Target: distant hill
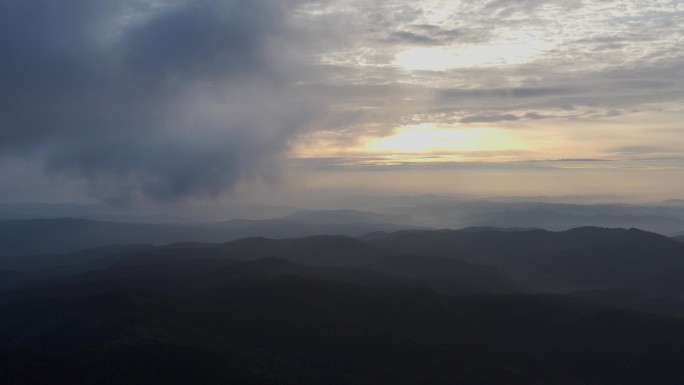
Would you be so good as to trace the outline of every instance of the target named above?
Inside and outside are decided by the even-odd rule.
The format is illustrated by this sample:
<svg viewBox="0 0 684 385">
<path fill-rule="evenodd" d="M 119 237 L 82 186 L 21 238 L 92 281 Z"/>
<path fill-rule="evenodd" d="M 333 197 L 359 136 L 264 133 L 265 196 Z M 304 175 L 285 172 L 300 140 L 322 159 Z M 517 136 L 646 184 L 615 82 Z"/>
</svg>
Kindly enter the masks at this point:
<svg viewBox="0 0 684 385">
<path fill-rule="evenodd" d="M 666 234 L 672 233 L 673 229 L 684 228 L 684 219 L 659 215 L 610 214 L 599 213 L 595 214 L 580 215 L 543 209 L 526 209 L 483 213 L 479 213 L 466 219 L 465 222 L 471 225 L 486 225 L 502 227 L 534 227 L 552 230 L 563 230 L 585 226 L 608 227 L 634 227 Z"/>
<path fill-rule="evenodd" d="M 625 230 L 624 239 L 611 240 L 551 254 L 525 262 L 526 267 L 570 280 L 604 286 L 630 287 L 663 295 L 684 295 L 684 282 L 681 278 L 684 274 L 684 244 L 663 236 L 634 229 Z"/>
<path fill-rule="evenodd" d="M 54 271 L 80 271 L 107 266 L 114 259 L 146 250 L 152 246 L 185 240 L 208 242 L 204 250 L 182 251 L 183 256 L 200 254 L 210 258 L 225 258 L 235 260 L 252 260 L 272 257 L 285 259 L 300 264 L 344 267 L 370 270 L 393 276 L 430 281 L 429 286 L 443 291 L 464 292 L 503 292 L 535 290 L 561 292 L 604 288 L 627 287 L 662 296 L 684 294 L 684 285 L 679 278 L 684 275 L 684 244 L 667 237 L 634 229 L 612 229 L 587 227 L 558 232 L 534 229 L 469 228 L 461 230 L 430 230 L 374 231 L 385 225 L 366 224 L 352 225 L 308 225 L 274 221 L 240 221 L 202 226 L 133 224 L 63 219 L 57 220 L 0 221 L 0 250 L 5 256 L 0 259 L 0 269 L 7 272 L 63 266 Z M 372 231 L 355 240 L 344 236 L 316 236 L 300 239 L 288 237 L 322 233 L 357 235 L 368 229 Z M 179 252 L 164 248 L 149 250 L 145 258 L 155 255 L 164 258 Z M 278 239 L 243 238 L 244 235 L 267 233 Z M 139 244 L 132 246 L 101 247 L 103 244 Z M 89 247 L 101 248 L 77 253 L 68 252 Z M 220 246 L 211 243 L 240 239 Z M 80 266 L 67 268 L 63 265 Z"/>
<path fill-rule="evenodd" d="M 10 220 L 0 221 L 0 267 L 3 259 L 41 254 L 67 253 L 79 250 L 116 244 L 142 244 L 161 245 L 184 241 L 209 242 L 223 242 L 253 236 L 262 236 L 272 238 L 282 238 L 301 237 L 322 234 L 334 234 L 355 236 L 378 230 L 395 231 L 408 227 L 399 225 L 367 223 L 337 224 L 311 224 L 279 220 L 269 220 L 233 221 L 225 223 L 198 225 L 174 224 L 152 224 L 107 222 L 68 218 L 56 219 Z"/>
<path fill-rule="evenodd" d="M 634 229 L 583 227 L 558 232 L 539 229 L 516 229 L 489 227 L 472 227 L 459 230 L 406 230 L 395 232 L 376 232 L 367 234 L 359 238 L 369 243 L 390 250 L 459 258 L 482 264 L 505 265 L 557 252 L 603 243 L 629 241 L 635 237 L 640 239 L 671 244 L 672 239 L 661 235 Z"/>
<path fill-rule="evenodd" d="M 113 244 L 165 244 L 183 240 L 213 241 L 222 240 L 225 234 L 221 231 L 192 226 L 105 222 L 78 219 L 64 218 L 56 219 L 15 220 L 0 221 L 0 257 L 7 258 L 48 253 L 63 253 Z"/>
<path fill-rule="evenodd" d="M 680 289 L 684 244 L 660 235 L 633 229 L 580 228 L 562 232 L 518 229 L 470 228 L 465 230 L 374 232 L 356 239 L 335 234 L 285 239 L 247 238 L 224 243 L 184 242 L 163 246 L 141 245 L 102 247 L 68 254 L 13 259 L 12 269 L 0 269 L 0 379 L 12 385 L 129 384 L 216 384 L 449 385 L 453 383 L 507 385 L 597 385 L 684 384 L 684 306 Z M 531 293 L 518 279 L 538 276 L 587 284 L 592 288 L 566 294 Z M 459 255 L 467 256 L 472 262 L 460 260 Z"/>
<path fill-rule="evenodd" d="M 169 258 L 174 255 L 237 260 L 252 260 L 275 257 L 301 264 L 365 269 L 397 277 L 431 281 L 427 285 L 443 292 L 506 292 L 531 290 L 561 292 L 606 288 L 627 287 L 662 296 L 684 294 L 684 285 L 679 277 L 684 276 L 684 243 L 656 234 L 633 229 L 611 229 L 587 227 L 558 232 L 534 229 L 469 228 L 461 230 L 404 230 L 396 232 L 373 231 L 355 240 L 345 236 L 315 236 L 304 238 L 288 238 L 288 234 L 330 232 L 359 234 L 367 225 L 294 225 L 284 222 L 264 224 L 263 220 L 204 226 L 126 224 L 65 219 L 61 220 L 0 221 L 0 248 L 7 256 L 0 259 L 0 270 L 7 272 L 41 269 L 47 275 L 62 271 L 84 271 L 107 266 L 117 259 L 130 255 L 142 261 L 152 258 Z M 151 248 L 155 244 L 171 243 L 183 239 L 208 243 L 166 248 Z M 240 238 L 245 234 L 265 232 L 284 239 Z M 140 245 L 103 247 L 99 245 L 130 242 Z M 91 246 L 100 248 L 71 253 L 64 252 Z M 222 244 L 213 244 L 234 238 L 242 239 Z M 57 253 L 39 254 L 49 250 L 62 251 Z"/>
<path fill-rule="evenodd" d="M 517 278 L 531 284 L 533 276 L 530 272 L 571 282 L 593 285 L 597 287 L 629 287 L 663 295 L 684 295 L 684 284 L 680 278 L 684 273 L 684 244 L 664 236 L 635 229 L 610 229 L 591 227 L 584 227 L 561 232 L 553 232 L 544 230 L 502 231 L 491 229 L 456 231 L 449 230 L 437 231 L 402 231 L 388 234 L 376 233 L 363 237 L 367 242 L 389 250 L 462 259 L 477 264 L 484 264 L 502 267 Z"/>
<path fill-rule="evenodd" d="M 395 207 L 392 212 L 409 215 L 419 221 L 433 227 L 452 228 L 491 226 L 513 228 L 538 228 L 557 231 L 586 226 L 630 228 L 634 227 L 667 235 L 671 235 L 684 229 L 684 206 L 670 205 L 587 204 L 565 204 L 538 201 L 539 197 L 532 197 L 525 201 L 493 201 L 471 200 L 457 202 Z"/>
<path fill-rule="evenodd" d="M 624 239 L 627 234 L 624 229 L 605 229 L 588 227 L 559 232 L 537 229 L 500 229 L 492 227 L 483 227 L 458 230 L 409 230 L 390 233 L 377 232 L 365 235 L 361 238 L 372 244 L 389 250 L 462 259 L 478 264 L 507 265 L 538 256 L 617 239 Z"/>
<path fill-rule="evenodd" d="M 378 248 L 367 243 L 341 236 L 315 236 L 299 239 L 268 240 L 260 238 L 242 239 L 225 244 L 221 247 L 230 253 L 233 258 L 246 259 L 269 257 L 285 258 L 296 263 L 314 265 L 341 266 L 372 270 L 395 276 L 432 281 L 434 285 L 441 285 L 445 288 L 451 284 L 457 284 L 476 292 L 505 292 L 525 290 L 523 286 L 506 277 L 492 267 L 478 266 L 458 259 L 422 254 L 412 254 L 404 251 L 390 252 Z"/>
<path fill-rule="evenodd" d="M 0 277 L 11 278 L 0 286 L 0 303 L 13 302 L 47 297 L 54 298 L 75 298 L 131 288 L 142 290 L 148 290 L 184 298 L 227 282 L 263 277 L 282 276 L 303 276 L 372 287 L 416 287 L 426 285 L 425 281 L 415 280 L 386 275 L 374 271 L 334 266 L 310 266 L 291 263 L 283 259 L 273 258 L 257 259 L 253 261 L 237 262 L 227 258 L 225 254 L 217 253 L 215 249 L 203 249 L 198 253 L 193 254 L 193 250 L 182 247 L 174 248 L 144 253 L 117 260 L 107 266 L 95 269 L 67 270 L 48 269 L 9 274 L 10 272 L 0 273 Z"/>
<path fill-rule="evenodd" d="M 60 294 L 67 297 L 127 287 L 131 282 L 137 282 L 136 288 L 163 291 L 167 282 L 174 282 L 174 293 L 185 285 L 172 278 L 192 271 L 195 275 L 190 286 L 200 286 L 213 281 L 217 273 L 219 277 L 235 277 L 234 272 L 250 272 L 304 275 L 367 285 L 426 286 L 447 294 L 462 295 L 477 293 L 501 293 L 526 291 L 525 287 L 506 277 L 494 268 L 478 266 L 450 258 L 390 253 L 354 239 L 340 236 L 316 236 L 308 238 L 275 240 L 262 238 L 249 238 L 222 244 L 179 243 L 161 247 L 146 246 L 137 250 L 121 250 L 117 247 L 81 251 L 63 256 L 64 266 L 37 268 L 29 261 L 27 266 L 16 264 L 14 268 L 22 271 L 4 271 L 10 279 L 0 284 L 0 288 L 16 290 L 9 297 L 33 298 L 41 293 Z M 81 264 L 65 265 L 78 259 Z M 30 285 L 33 289 L 25 290 Z"/>
<path fill-rule="evenodd" d="M 62 254 L 55 253 L 5 258 L 0 259 L 0 268 L 22 270 L 32 270 L 56 266 L 60 267 L 89 265 L 100 266 L 99 262 L 106 264 L 108 260 L 118 257 L 141 252 L 152 249 L 153 245 L 137 244 L 132 244 L 128 245 L 114 245 L 104 246 L 81 250 L 75 252 Z"/>
</svg>

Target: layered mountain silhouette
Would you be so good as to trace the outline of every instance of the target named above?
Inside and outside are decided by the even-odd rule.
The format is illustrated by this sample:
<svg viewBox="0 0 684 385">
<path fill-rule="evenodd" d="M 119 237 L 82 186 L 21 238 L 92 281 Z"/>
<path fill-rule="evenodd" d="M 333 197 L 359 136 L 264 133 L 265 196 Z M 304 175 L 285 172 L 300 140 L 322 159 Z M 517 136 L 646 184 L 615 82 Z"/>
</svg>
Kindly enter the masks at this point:
<svg viewBox="0 0 684 385">
<path fill-rule="evenodd" d="M 262 236 L 272 238 L 286 238 L 328 234 L 355 236 L 378 230 L 393 231 L 409 228 L 405 225 L 363 222 L 355 223 L 317 223 L 282 219 L 268 220 L 236 220 L 218 223 L 200 224 L 160 224 L 107 222 L 69 218 L 54 219 L 12 220 L 0 221 L 0 267 L 5 259 L 15 257 L 24 257 L 39 254 L 68 253 L 90 248 L 119 244 L 141 244 L 162 245 L 182 241 L 209 242 L 224 242 L 252 236 Z"/>
<path fill-rule="evenodd" d="M 278 276 L 233 280 L 182 299 L 140 290 L 126 290 L 68 300 L 38 300 L 3 306 L 0 321 L 0 356 L 4 357 L 0 375 L 13 384 L 167 383 L 178 384 L 193 382 L 211 383 L 362 384 L 450 384 L 455 382 L 501 384 L 599 383 L 604 384 L 674 384 L 682 380 L 684 321 L 602 308 L 567 299 L 516 295 L 456 299 L 418 288 L 387 288 L 367 287 L 306 277 Z"/>
<path fill-rule="evenodd" d="M 497 266 L 512 273 L 539 273 L 569 282 L 591 285 L 595 287 L 629 287 L 664 295 L 684 295 L 684 284 L 680 278 L 684 272 L 684 244 L 665 236 L 636 229 L 611 229 L 592 227 L 584 227 L 561 232 L 538 230 L 501 231 L 489 228 L 436 231 L 405 231 L 387 234 L 379 233 L 370 234 L 363 237 L 367 242 L 389 250 L 402 250 L 406 252 L 420 252 L 426 255 L 461 258 L 472 263 Z"/>
<path fill-rule="evenodd" d="M 683 286 L 678 279 L 684 272 L 684 242 L 636 229 L 580 228 L 562 232 L 527 229 L 468 228 L 463 230 L 374 232 L 355 238 L 338 235 L 277 239 L 255 237 L 226 242 L 183 242 L 160 246 L 140 244 L 102 247 L 70 253 L 6 258 L 0 276 L 0 376 L 9 384 L 117 384 L 121 383 L 294 384 L 677 384 L 684 383 L 684 321 Z"/>
<path fill-rule="evenodd" d="M 146 285 L 159 281 L 163 282 L 167 276 L 194 271 L 198 274 L 205 272 L 208 276 L 197 275 L 197 283 L 208 282 L 218 269 L 222 271 L 219 277 L 229 274 L 225 269 L 231 268 L 233 272 L 252 271 L 257 265 L 262 273 L 271 268 L 275 271 L 330 279 L 334 276 L 341 281 L 356 283 L 364 282 L 375 285 L 388 281 L 397 282 L 410 286 L 427 286 L 449 294 L 496 293 L 525 291 L 524 286 L 508 278 L 494 268 L 475 265 L 451 258 L 392 253 L 355 239 L 341 236 L 316 236 L 305 238 L 275 240 L 263 238 L 249 238 L 222 244 L 182 243 L 161 247 L 137 246 L 142 249 L 136 252 L 117 246 L 112 247 L 108 256 L 102 257 L 105 247 L 66 255 L 62 258 L 67 261 L 72 260 L 74 255 L 92 255 L 92 259 L 76 265 L 48 267 L 15 272 L 20 274 L 13 278 L 14 284 L 5 283 L 4 288 L 31 287 L 23 293 L 24 298 L 30 298 L 39 286 L 45 287 L 37 292 L 47 291 L 54 295 L 61 292 L 70 293 L 86 292 L 91 288 L 124 288 L 117 282 L 136 279 L 145 284 L 142 288 L 155 288 Z M 64 285 L 47 289 L 48 285 Z M 114 286 L 105 286 L 112 281 Z"/>
<path fill-rule="evenodd" d="M 684 211 L 681 205 L 668 202 L 659 205 L 595 204 L 571 204 L 546 201 L 541 197 L 531 197 L 526 200 L 515 199 L 511 200 L 501 197 L 497 201 L 475 200 L 448 201 L 420 204 L 415 202 L 392 208 L 386 211 L 405 214 L 434 227 L 456 228 L 478 226 L 488 226 L 526 228 L 532 227 L 557 231 L 561 231 L 584 226 L 592 226 L 626 228 L 634 227 L 667 235 L 673 235 L 684 230 Z"/>
</svg>

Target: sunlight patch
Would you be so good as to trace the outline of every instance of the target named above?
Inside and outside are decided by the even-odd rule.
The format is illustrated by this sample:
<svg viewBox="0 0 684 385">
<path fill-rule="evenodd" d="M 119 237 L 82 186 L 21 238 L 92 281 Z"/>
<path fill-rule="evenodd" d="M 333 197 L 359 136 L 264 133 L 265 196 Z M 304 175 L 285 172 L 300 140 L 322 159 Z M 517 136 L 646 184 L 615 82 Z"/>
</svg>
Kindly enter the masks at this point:
<svg viewBox="0 0 684 385">
<path fill-rule="evenodd" d="M 522 64 L 532 61 L 539 55 L 549 48 L 550 44 L 540 41 L 528 42 L 506 42 L 484 45 L 472 45 L 455 48 L 443 48 L 431 47 L 411 48 L 398 53 L 395 58 L 395 63 L 405 70 L 410 71 L 418 70 L 437 71 L 459 68 L 484 67 L 503 67 Z"/>
<path fill-rule="evenodd" d="M 371 153 L 443 153 L 477 151 L 492 151 L 506 149 L 517 149 L 524 148 L 525 144 L 518 138 L 503 130 L 491 128 L 442 128 L 430 123 L 414 126 L 407 126 L 399 128 L 395 134 L 387 137 L 369 140 L 365 146 L 365 151 Z"/>
</svg>

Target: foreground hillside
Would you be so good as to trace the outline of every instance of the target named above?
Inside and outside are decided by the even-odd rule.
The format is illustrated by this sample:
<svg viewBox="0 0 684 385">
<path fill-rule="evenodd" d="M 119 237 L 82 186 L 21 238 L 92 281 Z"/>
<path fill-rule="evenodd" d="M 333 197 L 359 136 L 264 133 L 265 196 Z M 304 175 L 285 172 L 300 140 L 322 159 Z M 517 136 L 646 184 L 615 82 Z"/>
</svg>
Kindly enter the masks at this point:
<svg viewBox="0 0 684 385">
<path fill-rule="evenodd" d="M 679 293 L 684 244 L 655 234 L 634 230 L 583 228 L 558 233 L 536 230 L 502 230 L 486 228 L 455 231 L 416 231 L 368 234 L 358 239 L 336 236 L 283 239 L 250 238 L 224 243 L 179 243 L 161 247 L 142 245 L 104 247 L 67 254 L 15 259 L 0 272 L 0 378 L 7 384 L 384 384 L 684 384 L 684 317 Z M 544 293 L 538 282 L 562 282 L 570 288 L 565 294 Z"/>
<path fill-rule="evenodd" d="M 0 373 L 7 383 L 18 384 L 212 383 L 293 384 L 450 384 L 454 383 L 485 384 L 575 384 L 677 384 L 684 379 L 684 321 L 613 310 L 608 310 L 561 298 L 526 296 L 493 296 L 458 299 L 442 296 L 425 289 L 366 287 L 310 278 L 285 275 L 233 280 L 198 292 L 183 300 L 146 291 L 128 290 L 69 300 L 39 300 L 4 306 L 0 310 L 0 356 L 4 358 Z"/>
</svg>

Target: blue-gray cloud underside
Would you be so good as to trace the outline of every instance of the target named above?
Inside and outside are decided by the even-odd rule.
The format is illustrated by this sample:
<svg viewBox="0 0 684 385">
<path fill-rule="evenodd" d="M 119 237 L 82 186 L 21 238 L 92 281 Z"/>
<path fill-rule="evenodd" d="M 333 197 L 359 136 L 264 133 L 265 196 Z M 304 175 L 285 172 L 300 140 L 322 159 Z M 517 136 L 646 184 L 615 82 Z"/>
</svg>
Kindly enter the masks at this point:
<svg viewBox="0 0 684 385">
<path fill-rule="evenodd" d="M 291 92 L 291 71 L 273 41 L 288 34 L 283 15 L 287 3 L 269 0 L 176 1 L 7 0 L 0 3 L 0 128 L 3 139 L 0 143 L 0 155 L 42 158 L 47 172 L 79 176 L 90 180 L 92 188 L 106 199 L 127 200 L 140 196 L 162 200 L 172 200 L 196 196 L 216 195 L 233 187 L 239 179 L 257 174 L 281 156 L 290 138 L 307 123 L 314 107 L 312 103 L 301 103 Z"/>
</svg>

